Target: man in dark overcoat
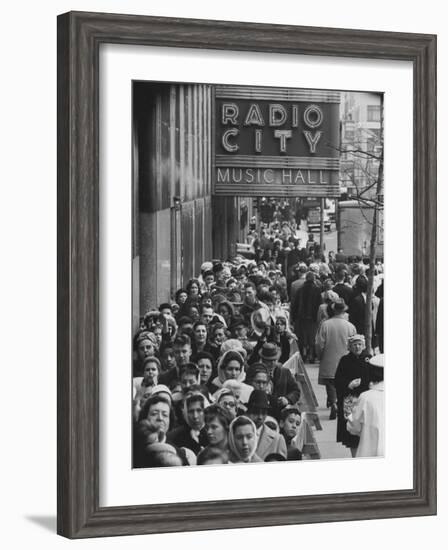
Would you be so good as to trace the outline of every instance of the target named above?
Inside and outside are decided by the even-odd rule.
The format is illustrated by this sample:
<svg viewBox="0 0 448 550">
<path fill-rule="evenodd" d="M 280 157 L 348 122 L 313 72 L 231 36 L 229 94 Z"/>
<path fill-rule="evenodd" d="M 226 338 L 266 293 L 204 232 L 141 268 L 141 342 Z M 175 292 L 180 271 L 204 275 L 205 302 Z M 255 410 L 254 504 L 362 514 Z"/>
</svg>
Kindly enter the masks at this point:
<svg viewBox="0 0 448 550">
<path fill-rule="evenodd" d="M 317 285 L 315 281 L 315 274 L 311 271 L 306 274 L 304 285 L 298 291 L 294 300 L 291 305 L 291 320 L 294 324 L 296 334 L 298 338 L 299 347 L 302 357 L 309 362 L 314 362 L 315 355 L 314 342 L 317 329 L 317 315 L 319 307 L 322 301 L 321 290 Z"/>
<path fill-rule="evenodd" d="M 259 356 L 262 362 L 266 367 L 269 375 L 272 386 L 271 399 L 272 415 L 278 418 L 281 410 L 288 405 L 294 405 L 299 401 L 300 395 L 300 389 L 289 369 L 282 366 L 278 361 L 281 351 L 275 343 L 271 342 L 266 342 L 262 347 L 259 353 Z"/>
</svg>

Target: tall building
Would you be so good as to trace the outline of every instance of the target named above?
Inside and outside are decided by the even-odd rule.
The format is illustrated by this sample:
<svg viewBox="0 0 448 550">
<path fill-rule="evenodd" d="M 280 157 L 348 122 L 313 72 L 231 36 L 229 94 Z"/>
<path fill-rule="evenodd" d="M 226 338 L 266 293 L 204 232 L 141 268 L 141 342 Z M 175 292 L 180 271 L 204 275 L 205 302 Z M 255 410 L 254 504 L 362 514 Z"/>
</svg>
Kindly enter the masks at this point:
<svg viewBox="0 0 448 550">
<path fill-rule="evenodd" d="M 381 153 L 381 94 L 369 93 L 342 92 L 341 97 L 341 145 L 342 149 L 341 156 L 340 183 L 349 196 L 360 196 L 364 199 L 373 198 L 376 192 L 376 183 L 378 175 L 379 161 L 378 159 Z"/>
<path fill-rule="evenodd" d="M 348 255 L 365 256 L 370 253 L 370 241 L 372 229 L 373 213 L 373 205 L 378 203 L 377 185 L 382 148 L 381 137 L 382 117 L 382 95 L 377 93 L 371 93 L 341 92 L 341 146 L 340 181 L 341 192 L 348 200 L 339 203 L 339 232 L 338 236 L 339 246 Z M 381 257 L 383 253 L 383 214 L 382 208 L 378 211 L 377 236 L 377 254 Z"/>
</svg>

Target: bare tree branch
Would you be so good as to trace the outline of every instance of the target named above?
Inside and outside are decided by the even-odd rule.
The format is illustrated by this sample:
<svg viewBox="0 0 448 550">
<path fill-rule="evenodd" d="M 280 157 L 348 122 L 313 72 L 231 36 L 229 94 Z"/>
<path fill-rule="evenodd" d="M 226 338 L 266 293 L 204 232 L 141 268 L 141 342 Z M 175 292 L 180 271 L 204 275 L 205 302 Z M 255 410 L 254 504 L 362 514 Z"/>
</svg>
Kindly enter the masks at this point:
<svg viewBox="0 0 448 550">
<path fill-rule="evenodd" d="M 381 155 L 377 155 L 373 153 L 367 151 L 363 149 L 357 148 L 349 148 L 351 149 L 341 147 L 337 147 L 328 142 L 325 144 L 330 148 L 339 152 L 343 154 L 359 154 L 373 159 L 377 161 L 380 161 L 382 157 Z"/>
</svg>

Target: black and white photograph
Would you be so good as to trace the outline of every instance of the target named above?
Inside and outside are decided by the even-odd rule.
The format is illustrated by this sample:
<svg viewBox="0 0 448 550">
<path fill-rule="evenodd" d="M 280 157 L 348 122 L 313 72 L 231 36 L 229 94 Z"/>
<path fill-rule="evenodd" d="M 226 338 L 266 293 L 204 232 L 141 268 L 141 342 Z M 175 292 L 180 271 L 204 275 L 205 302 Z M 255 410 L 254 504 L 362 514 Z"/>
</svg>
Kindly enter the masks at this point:
<svg viewBox="0 0 448 550">
<path fill-rule="evenodd" d="M 385 441 L 384 375 L 385 357 L 383 325 L 384 295 L 384 175 L 384 95 L 378 92 L 145 81 L 132 81 L 132 323 L 131 415 L 133 428 L 132 468 L 148 468 L 312 460 L 350 460 L 387 456 Z"/>
<path fill-rule="evenodd" d="M 448 434 L 442 413 L 448 374 L 443 361 L 448 299 L 442 283 L 448 266 L 445 238 L 448 233 L 448 164 L 442 160 L 448 141 L 443 122 L 448 116 L 448 30 L 443 2 L 429 1 L 416 7 L 380 0 L 365 8 L 355 1 L 307 3 L 288 0 L 247 2 L 100 0 L 39 3 L 23 0 L 4 4 L 2 124 L 2 310 L 2 545 L 5 549 L 64 550 L 71 544 L 81 550 L 148 549 L 216 550 L 243 549 L 270 550 L 282 546 L 384 549 L 397 539 L 406 550 L 443 549 L 448 517 Z"/>
</svg>

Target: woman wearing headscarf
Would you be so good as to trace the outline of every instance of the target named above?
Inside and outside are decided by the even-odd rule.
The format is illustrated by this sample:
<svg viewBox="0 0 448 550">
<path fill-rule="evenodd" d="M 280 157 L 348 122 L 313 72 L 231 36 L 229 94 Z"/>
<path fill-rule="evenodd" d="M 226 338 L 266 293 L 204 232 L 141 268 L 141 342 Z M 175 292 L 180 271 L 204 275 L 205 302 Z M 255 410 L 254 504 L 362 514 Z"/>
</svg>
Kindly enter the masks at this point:
<svg viewBox="0 0 448 550">
<path fill-rule="evenodd" d="M 346 425 L 346 418 L 351 411 L 351 409 L 361 393 L 369 389 L 369 375 L 368 362 L 369 356 L 365 351 L 365 337 L 360 334 L 356 334 L 348 339 L 348 345 L 349 353 L 340 359 L 335 375 L 335 384 L 337 396 L 337 406 L 338 410 L 337 427 L 337 435 L 336 440 L 350 449 L 352 456 L 355 456 L 359 441 L 359 437 L 348 432 Z"/>
<path fill-rule="evenodd" d="M 242 354 L 240 351 L 230 350 L 223 354 L 218 363 L 218 376 L 212 381 L 217 390 L 222 387 L 227 380 L 235 380 L 241 383 L 241 393 L 240 397 L 242 404 L 246 403 L 253 388 L 244 383 L 245 376 L 244 365 L 244 359 Z"/>
<path fill-rule="evenodd" d="M 252 420 L 245 416 L 239 416 L 231 422 L 229 430 L 230 463 L 243 463 L 264 462 L 256 455 L 256 451 L 258 440 L 256 426 Z"/>
<path fill-rule="evenodd" d="M 248 385 L 233 379 L 230 379 L 225 381 L 223 385 L 223 389 L 227 389 L 231 391 L 236 399 L 237 409 L 237 416 L 244 415 L 247 411 L 247 407 L 244 403 L 248 401 L 242 402 L 242 395 L 247 397 L 248 393 L 247 391 Z M 249 386 L 250 392 L 254 390 Z"/>
<path fill-rule="evenodd" d="M 224 387 L 217 391 L 214 395 L 215 403 L 219 405 L 223 408 L 227 410 L 232 420 L 237 417 L 238 413 L 238 400 L 231 389 Z"/>
<path fill-rule="evenodd" d="M 292 350 L 297 349 L 297 337 L 291 332 L 289 328 L 288 323 L 286 316 L 278 315 L 275 322 L 274 336 L 274 340 L 277 345 L 281 350 L 281 354 L 279 359 L 279 363 L 283 364 L 287 361 L 292 354 Z"/>
</svg>

